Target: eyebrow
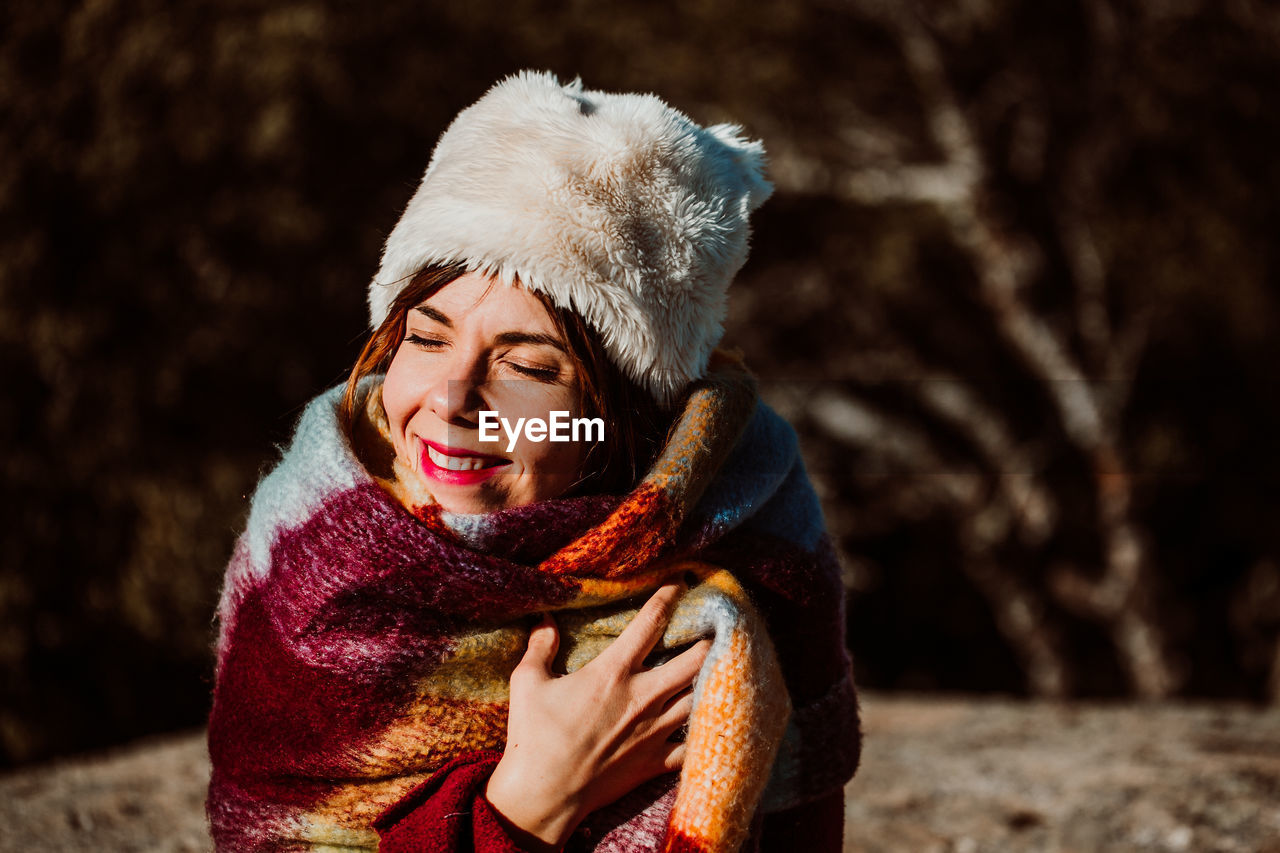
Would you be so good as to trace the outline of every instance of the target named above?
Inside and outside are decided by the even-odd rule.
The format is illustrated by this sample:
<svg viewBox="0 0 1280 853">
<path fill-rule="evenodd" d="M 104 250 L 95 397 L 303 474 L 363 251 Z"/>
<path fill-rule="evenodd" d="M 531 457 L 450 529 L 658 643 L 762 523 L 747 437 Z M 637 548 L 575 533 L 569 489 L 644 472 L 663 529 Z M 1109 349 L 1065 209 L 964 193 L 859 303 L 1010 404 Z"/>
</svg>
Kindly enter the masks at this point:
<svg viewBox="0 0 1280 853">
<path fill-rule="evenodd" d="M 551 346 L 563 353 L 567 354 L 564 344 L 555 336 L 543 333 L 508 331 L 498 335 L 495 340 L 498 344 L 530 344 Z M 453 328 L 453 324 L 449 317 L 425 303 L 417 306 L 415 310 L 449 328 Z"/>
<path fill-rule="evenodd" d="M 562 343 L 554 336 L 542 333 L 512 332 L 500 333 L 495 340 L 499 344 L 537 344 L 550 346 L 564 353 L 565 349 Z"/>
<path fill-rule="evenodd" d="M 453 327 L 452 321 L 447 316 L 435 309 L 423 303 L 415 307 L 415 310 L 436 321 L 450 328 Z"/>
</svg>

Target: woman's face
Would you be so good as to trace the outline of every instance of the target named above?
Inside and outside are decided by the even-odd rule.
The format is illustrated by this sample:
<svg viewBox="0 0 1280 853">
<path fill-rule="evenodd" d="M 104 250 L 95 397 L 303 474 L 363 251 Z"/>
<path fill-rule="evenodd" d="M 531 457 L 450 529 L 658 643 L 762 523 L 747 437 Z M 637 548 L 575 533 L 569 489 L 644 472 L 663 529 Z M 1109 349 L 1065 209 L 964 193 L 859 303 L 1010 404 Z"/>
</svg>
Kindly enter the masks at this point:
<svg viewBox="0 0 1280 853">
<path fill-rule="evenodd" d="M 508 286 L 477 273 L 469 273 L 448 284 L 407 314 L 405 338 L 396 351 L 383 385 L 383 399 L 397 456 L 416 473 L 443 509 L 460 513 L 478 513 L 522 505 L 563 494 L 578 480 L 588 447 L 585 442 L 532 441 L 521 429 L 514 443 L 502 426 L 485 432 L 499 441 L 481 441 L 481 411 L 491 411 L 514 427 L 519 418 L 538 418 L 550 423 L 552 411 L 567 411 L 576 418 L 579 385 L 567 348 L 545 306 L 525 288 Z"/>
</svg>

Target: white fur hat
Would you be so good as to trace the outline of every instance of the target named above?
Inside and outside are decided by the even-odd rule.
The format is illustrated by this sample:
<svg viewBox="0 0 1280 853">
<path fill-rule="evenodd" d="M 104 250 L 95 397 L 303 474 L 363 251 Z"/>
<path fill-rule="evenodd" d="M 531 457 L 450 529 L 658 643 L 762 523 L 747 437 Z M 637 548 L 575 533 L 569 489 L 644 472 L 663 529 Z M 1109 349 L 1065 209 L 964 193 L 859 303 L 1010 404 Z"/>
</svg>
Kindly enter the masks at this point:
<svg viewBox="0 0 1280 853">
<path fill-rule="evenodd" d="M 700 126 L 653 95 L 607 93 L 583 89 L 580 80 L 563 86 L 553 74 L 526 71 L 501 81 L 457 117 L 440 138 L 421 184 L 384 246 L 381 267 L 369 290 L 370 319 L 376 329 L 403 287 L 423 266 L 456 262 L 548 295 L 557 306 L 578 312 L 601 336 L 607 354 L 624 372 L 667 405 L 706 370 L 709 354 L 722 336 L 728 285 L 748 257 L 749 216 L 771 195 L 762 143 L 744 139 L 735 125 Z"/>
</svg>

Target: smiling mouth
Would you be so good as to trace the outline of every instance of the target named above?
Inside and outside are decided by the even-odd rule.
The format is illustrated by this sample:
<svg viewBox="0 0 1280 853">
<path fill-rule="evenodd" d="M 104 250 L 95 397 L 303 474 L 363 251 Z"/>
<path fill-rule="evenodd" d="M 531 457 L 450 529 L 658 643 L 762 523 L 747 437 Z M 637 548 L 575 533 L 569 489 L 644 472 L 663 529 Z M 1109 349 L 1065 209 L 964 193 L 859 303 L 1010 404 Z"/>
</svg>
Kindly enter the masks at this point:
<svg viewBox="0 0 1280 853">
<path fill-rule="evenodd" d="M 500 456 L 482 453 L 464 448 L 457 448 L 420 438 L 422 449 L 419 462 L 423 473 L 438 483 L 459 486 L 475 485 L 494 476 L 505 467 L 512 464 L 512 460 Z"/>
<path fill-rule="evenodd" d="M 449 455 L 430 445 L 426 445 L 427 456 L 436 465 L 449 471 L 470 471 L 510 464 L 509 460 L 498 457 L 484 456 L 461 456 Z"/>
</svg>

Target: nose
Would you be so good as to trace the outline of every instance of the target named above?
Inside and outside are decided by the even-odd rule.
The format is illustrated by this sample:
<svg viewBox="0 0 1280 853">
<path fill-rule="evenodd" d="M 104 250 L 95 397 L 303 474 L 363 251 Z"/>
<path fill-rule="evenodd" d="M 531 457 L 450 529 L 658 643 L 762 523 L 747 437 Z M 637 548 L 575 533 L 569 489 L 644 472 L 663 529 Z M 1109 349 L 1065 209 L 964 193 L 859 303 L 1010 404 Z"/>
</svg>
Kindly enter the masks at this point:
<svg viewBox="0 0 1280 853">
<path fill-rule="evenodd" d="M 480 392 L 485 379 L 484 365 L 481 353 L 456 349 L 449 353 L 440 365 L 441 369 L 428 393 L 428 403 L 432 413 L 448 424 L 474 428 L 478 427 L 478 412 L 486 406 Z"/>
</svg>

